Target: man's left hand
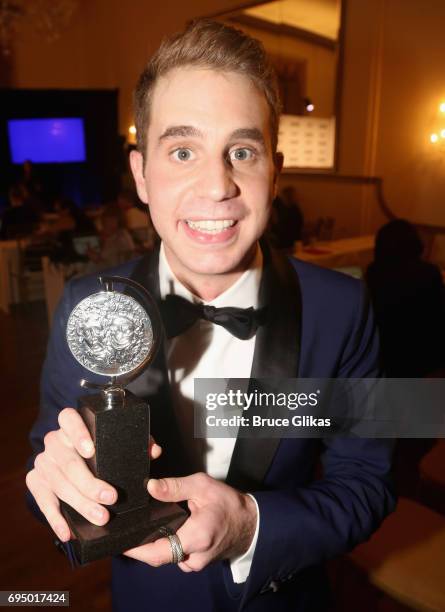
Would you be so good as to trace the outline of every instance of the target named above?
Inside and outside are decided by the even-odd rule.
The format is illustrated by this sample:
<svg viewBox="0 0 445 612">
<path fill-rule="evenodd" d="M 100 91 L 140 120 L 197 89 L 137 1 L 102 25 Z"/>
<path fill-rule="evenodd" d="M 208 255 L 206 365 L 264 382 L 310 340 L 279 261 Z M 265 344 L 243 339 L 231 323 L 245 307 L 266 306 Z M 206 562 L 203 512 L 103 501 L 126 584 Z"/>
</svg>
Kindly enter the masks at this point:
<svg viewBox="0 0 445 612">
<path fill-rule="evenodd" d="M 178 478 L 151 479 L 148 484 L 148 491 L 156 499 L 166 502 L 187 501 L 191 515 L 177 532 L 185 555 L 185 560 L 177 566 L 185 572 L 200 571 L 215 559 L 230 559 L 246 552 L 251 544 L 256 529 L 257 513 L 255 503 L 250 497 L 223 483 L 218 481 L 203 473 L 198 473 L 190 476 Z M 153 542 L 128 550 L 125 555 L 156 567 L 173 562 L 170 544 L 168 538 L 161 538 Z"/>
</svg>

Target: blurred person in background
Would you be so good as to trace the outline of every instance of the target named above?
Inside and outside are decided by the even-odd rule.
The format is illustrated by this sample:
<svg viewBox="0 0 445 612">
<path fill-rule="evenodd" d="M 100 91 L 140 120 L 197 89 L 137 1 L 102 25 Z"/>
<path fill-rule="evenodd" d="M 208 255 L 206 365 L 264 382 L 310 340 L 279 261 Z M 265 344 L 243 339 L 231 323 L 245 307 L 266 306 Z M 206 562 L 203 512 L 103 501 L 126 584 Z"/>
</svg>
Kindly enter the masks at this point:
<svg viewBox="0 0 445 612">
<path fill-rule="evenodd" d="M 35 167 L 31 160 L 24 160 L 22 168 L 22 175 L 21 182 L 28 190 L 31 195 L 41 190 L 41 184 L 36 174 Z"/>
<path fill-rule="evenodd" d="M 42 216 L 38 234 L 35 239 L 47 246 L 47 253 L 54 262 L 63 262 L 67 263 L 77 261 L 88 261 L 87 257 L 77 251 L 74 243 L 76 238 L 86 236 L 92 237 L 97 236 L 98 231 L 93 221 L 71 199 L 62 196 L 55 199 L 53 206 L 53 212 Z"/>
<path fill-rule="evenodd" d="M 125 189 L 118 194 L 116 202 L 119 208 L 124 211 L 126 219 L 127 228 L 130 229 L 144 227 L 147 225 L 147 208 L 141 203 L 138 200 L 137 194 L 133 190 Z"/>
<path fill-rule="evenodd" d="M 268 236 L 271 243 L 274 247 L 292 253 L 296 242 L 301 240 L 303 226 L 304 222 L 303 216 L 296 197 L 295 187 L 289 186 L 282 190 L 280 194 L 273 200 L 272 212 Z"/>
<path fill-rule="evenodd" d="M 53 210 L 57 214 L 57 218 L 52 226 L 52 229 L 57 232 L 63 232 L 68 231 L 80 234 L 98 233 L 93 221 L 70 199 L 63 197 L 58 197 L 54 202 Z"/>
<path fill-rule="evenodd" d="M 424 247 L 415 227 L 405 219 L 395 219 L 383 226 L 377 234 L 375 246 L 375 258 L 368 268 L 366 278 L 374 308 L 381 341 L 381 363 L 386 376 L 394 378 L 416 378 L 434 375 L 445 363 L 445 311 L 444 288 L 440 271 L 436 266 L 422 259 Z M 416 499 L 419 489 L 419 465 L 422 458 L 434 444 L 434 439 L 402 438 L 397 441 L 394 465 L 395 480 L 399 494 Z"/>
<path fill-rule="evenodd" d="M 153 225 L 148 207 L 142 204 L 134 190 L 126 189 L 118 193 L 117 202 L 117 206 L 124 211 L 126 220 L 126 226 L 130 233 L 139 251 L 148 251 L 153 249 L 158 241 L 158 237 Z"/>
<path fill-rule="evenodd" d="M 100 246 L 98 249 L 88 249 L 87 254 L 91 262 L 88 272 L 93 272 L 117 265 L 131 259 L 135 251 L 135 244 L 132 237 L 127 229 L 125 211 L 116 204 L 112 203 L 107 205 L 104 209 L 101 216 L 101 229 L 99 234 Z"/>
<path fill-rule="evenodd" d="M 29 236 L 33 231 L 38 222 L 38 216 L 29 204 L 29 194 L 25 186 L 21 184 L 16 184 L 11 187 L 9 191 L 9 205 L 4 212 L 1 221 L 0 236 L 0 240 L 13 240 Z"/>
<path fill-rule="evenodd" d="M 22 173 L 20 183 L 27 189 L 29 200 L 29 205 L 38 216 L 48 210 L 50 205 L 50 200 L 47 188 L 43 183 L 36 170 L 35 166 L 31 160 L 25 160 L 22 167 Z"/>
<path fill-rule="evenodd" d="M 436 266 L 422 259 L 423 245 L 415 227 L 406 220 L 397 219 L 389 222 L 380 229 L 376 237 L 374 261 L 368 267 L 366 278 L 373 303 L 381 338 L 381 351 L 382 367 L 388 377 L 422 377 L 445 365 L 445 321 L 444 288 L 440 271 Z"/>
</svg>

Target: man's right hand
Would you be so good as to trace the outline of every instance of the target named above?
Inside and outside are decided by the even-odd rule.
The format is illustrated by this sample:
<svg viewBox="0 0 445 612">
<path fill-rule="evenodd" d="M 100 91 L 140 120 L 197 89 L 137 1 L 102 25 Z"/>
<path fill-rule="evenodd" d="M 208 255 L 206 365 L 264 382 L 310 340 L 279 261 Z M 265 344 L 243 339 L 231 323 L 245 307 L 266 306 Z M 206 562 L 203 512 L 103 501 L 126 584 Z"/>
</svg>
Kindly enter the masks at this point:
<svg viewBox="0 0 445 612">
<path fill-rule="evenodd" d="M 66 542 L 72 537 L 69 527 L 61 512 L 59 500 L 63 500 L 93 524 L 100 525 L 106 524 L 110 517 L 109 512 L 102 504 L 109 505 L 117 502 L 117 493 L 114 487 L 102 480 L 95 478 L 84 460 L 90 458 L 95 454 L 94 444 L 87 428 L 78 412 L 72 408 L 65 408 L 59 414 L 58 421 L 61 428 L 47 433 L 44 439 L 44 451 L 36 456 L 34 467 L 26 476 L 26 484 L 55 533 L 61 541 Z M 151 439 L 150 446 L 150 456 L 154 459 L 160 456 L 162 449 Z"/>
</svg>

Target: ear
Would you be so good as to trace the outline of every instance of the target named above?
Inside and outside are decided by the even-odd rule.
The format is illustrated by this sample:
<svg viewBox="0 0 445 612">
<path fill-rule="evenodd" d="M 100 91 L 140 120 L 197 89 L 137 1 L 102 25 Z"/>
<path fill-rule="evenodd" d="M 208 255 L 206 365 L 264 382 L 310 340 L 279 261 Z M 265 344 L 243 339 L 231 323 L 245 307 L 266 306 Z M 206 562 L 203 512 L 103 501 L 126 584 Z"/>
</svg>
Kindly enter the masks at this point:
<svg viewBox="0 0 445 612">
<path fill-rule="evenodd" d="M 129 157 L 131 170 L 133 175 L 138 195 L 141 201 L 148 205 L 148 197 L 146 184 L 144 174 L 144 162 L 143 157 L 141 153 L 135 150 L 132 150 Z"/>
<path fill-rule="evenodd" d="M 274 158 L 274 168 L 273 191 L 273 195 L 275 199 L 278 193 L 278 179 L 283 167 L 284 160 L 284 156 L 282 152 L 276 151 Z"/>
</svg>

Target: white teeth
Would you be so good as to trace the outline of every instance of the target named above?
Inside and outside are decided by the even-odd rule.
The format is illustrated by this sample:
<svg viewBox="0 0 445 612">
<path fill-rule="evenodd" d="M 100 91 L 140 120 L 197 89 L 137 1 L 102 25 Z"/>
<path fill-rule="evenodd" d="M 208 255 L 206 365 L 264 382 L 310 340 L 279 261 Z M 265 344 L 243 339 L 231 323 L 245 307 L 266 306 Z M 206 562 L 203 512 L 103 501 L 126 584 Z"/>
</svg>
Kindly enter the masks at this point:
<svg viewBox="0 0 445 612">
<path fill-rule="evenodd" d="M 205 220 L 193 221 L 187 220 L 186 223 L 193 229 L 201 231 L 208 233 L 217 233 L 222 231 L 234 225 L 236 220 Z"/>
</svg>

